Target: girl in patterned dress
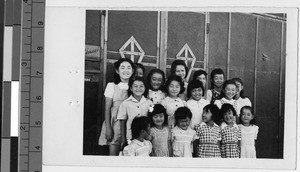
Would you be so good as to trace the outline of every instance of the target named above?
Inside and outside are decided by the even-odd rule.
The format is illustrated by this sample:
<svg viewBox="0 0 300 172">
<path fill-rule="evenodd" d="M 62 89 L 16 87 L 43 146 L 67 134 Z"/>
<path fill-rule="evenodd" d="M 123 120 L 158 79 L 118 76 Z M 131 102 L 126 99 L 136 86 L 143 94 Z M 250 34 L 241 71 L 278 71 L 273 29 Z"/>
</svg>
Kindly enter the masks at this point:
<svg viewBox="0 0 300 172">
<path fill-rule="evenodd" d="M 225 75 L 222 69 L 218 68 L 216 69 L 214 69 L 211 73 L 210 77 L 211 85 L 211 90 L 210 90 L 212 93 L 211 103 L 214 103 L 215 100 L 220 99 L 220 96 L 222 89 L 223 84 L 225 79 Z"/>
<path fill-rule="evenodd" d="M 105 98 L 105 119 L 103 123 L 99 140 L 98 145 L 109 145 L 109 155 L 118 155 L 120 148 L 121 143 L 120 124 L 117 119 L 117 115 L 119 108 L 120 104 L 128 97 L 128 82 L 133 73 L 134 67 L 133 63 L 130 59 L 122 58 L 114 63 L 115 71 L 114 78 L 114 82 L 109 82 L 106 87 L 104 94 Z"/>
<path fill-rule="evenodd" d="M 179 94 L 183 93 L 185 89 L 184 86 L 184 84 L 179 76 L 175 75 L 171 75 L 168 79 L 165 87 L 167 91 L 168 94 L 166 98 L 162 100 L 161 104 L 165 107 L 168 117 L 168 124 L 169 128 L 173 128 L 175 124 L 174 113 L 175 112 L 177 108 L 181 107 L 186 106 L 186 102 L 183 100 L 179 98 Z"/>
<path fill-rule="evenodd" d="M 236 94 L 237 90 L 237 87 L 234 81 L 232 80 L 226 80 L 223 85 L 223 89 L 221 95 L 221 99 L 215 101 L 214 104 L 215 104 L 219 107 L 217 108 L 221 108 L 223 104 L 227 103 L 233 105 L 234 108 L 237 113 L 237 102 L 234 98 Z M 236 121 L 238 119 L 235 119 L 235 123 Z M 219 124 L 221 123 L 216 123 Z"/>
<path fill-rule="evenodd" d="M 173 62 L 171 66 L 171 75 L 175 75 L 179 76 L 182 80 L 182 81 L 184 84 L 185 91 L 187 89 L 187 85 L 188 85 L 187 81 L 187 77 L 186 79 L 189 70 L 187 66 L 186 67 L 186 63 L 182 60 L 177 60 L 173 61 Z M 179 96 L 182 100 L 187 101 L 187 93 L 186 91 L 182 93 L 181 92 Z"/>
<path fill-rule="evenodd" d="M 250 107 L 252 106 L 251 102 L 248 98 L 244 96 L 243 81 L 239 78 L 234 78 L 232 79 L 236 84 L 237 88 L 237 92 L 234 99 L 235 99 L 237 103 L 237 107 L 236 112 L 237 112 L 237 116 L 240 117 L 240 111 L 242 107 L 246 106 L 250 106 Z M 238 117 L 237 119 L 239 119 Z"/>
<path fill-rule="evenodd" d="M 147 96 L 154 104 L 161 103 L 161 102 L 165 97 L 165 93 L 161 90 L 163 90 L 163 86 L 165 82 L 165 75 L 163 71 L 159 69 L 152 69 L 149 73 L 147 77 L 148 88 L 149 88 L 148 96 Z"/>
<path fill-rule="evenodd" d="M 171 132 L 171 136 L 173 155 L 175 157 L 192 157 L 192 153 L 193 149 L 192 146 L 193 142 L 196 138 L 196 132 L 190 128 L 190 122 L 192 115 L 191 111 L 186 107 L 180 107 L 175 111 L 175 115 L 176 125 L 172 130 Z"/>
<path fill-rule="evenodd" d="M 151 142 L 153 147 L 152 152 L 152 156 L 159 157 L 169 157 L 171 153 L 170 131 L 168 127 L 167 128 L 168 123 L 167 120 L 168 116 L 167 116 L 165 108 L 160 104 L 155 104 L 154 107 L 150 107 L 148 115 L 150 119 L 150 126 L 151 126 L 150 130 Z"/>
<path fill-rule="evenodd" d="M 194 72 L 193 76 L 193 80 L 198 80 L 202 82 L 204 89 L 203 94 L 204 92 L 204 99 L 205 99 L 209 102 L 211 102 L 212 97 L 212 93 L 211 90 L 207 89 L 207 73 L 203 70 L 200 69 L 200 70 Z"/>
<path fill-rule="evenodd" d="M 241 131 L 242 138 L 241 141 L 241 158 L 256 158 L 255 141 L 256 143 L 259 127 L 253 124 L 255 123 L 255 122 L 253 110 L 250 106 L 243 106 L 240 113 L 240 118 L 241 124 L 237 125 L 240 127 Z"/>
<path fill-rule="evenodd" d="M 150 138 L 149 137 L 150 129 L 149 119 L 145 116 L 141 116 L 143 117 L 135 117 L 132 122 L 131 126 L 132 136 L 133 139 L 130 144 L 125 147 L 123 151 L 123 156 L 138 156 L 149 157 L 151 153 L 152 149 L 152 145 L 150 141 L 146 139 Z"/>
<path fill-rule="evenodd" d="M 219 112 L 219 108 L 215 105 L 213 104 L 209 104 L 204 107 L 203 112 L 203 122 L 196 127 L 196 132 L 199 139 L 199 141 L 197 147 L 197 152 L 196 150 L 197 157 L 204 158 L 212 158 L 216 157 L 217 158 L 221 158 L 220 147 L 221 136 L 221 132 L 220 128 L 216 123 L 215 125 L 214 121 L 218 116 Z"/>
<path fill-rule="evenodd" d="M 219 113 L 223 115 L 223 122 L 220 127 L 221 127 L 221 154 L 222 158 L 240 158 L 240 149 L 241 131 L 240 129 L 235 122 L 235 118 L 236 114 L 234 107 L 230 104 L 225 103 L 227 104 L 223 104 L 221 109 Z"/>
</svg>

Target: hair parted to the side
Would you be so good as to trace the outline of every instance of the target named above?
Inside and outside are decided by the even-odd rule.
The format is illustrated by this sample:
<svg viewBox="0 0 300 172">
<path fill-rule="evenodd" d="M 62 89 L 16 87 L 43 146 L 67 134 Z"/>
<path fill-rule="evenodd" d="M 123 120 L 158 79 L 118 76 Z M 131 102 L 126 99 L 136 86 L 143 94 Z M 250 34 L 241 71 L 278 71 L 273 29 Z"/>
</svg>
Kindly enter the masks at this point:
<svg viewBox="0 0 300 172">
<path fill-rule="evenodd" d="M 230 79 L 234 81 L 235 82 L 239 82 L 243 87 L 244 84 L 242 80 L 239 78 L 238 77 Z M 245 98 L 244 93 L 244 89 L 240 91 L 240 96 L 241 98 Z"/>
<path fill-rule="evenodd" d="M 132 93 L 131 89 L 134 82 L 137 81 L 143 82 L 143 83 L 145 87 L 145 91 L 143 95 L 144 95 L 146 98 L 148 94 L 148 90 L 145 80 L 144 81 L 143 77 L 133 77 L 131 78 L 130 79 L 128 85 L 129 85 L 128 94 L 128 96 L 132 95 Z"/>
<path fill-rule="evenodd" d="M 188 85 L 187 90 L 187 98 L 190 98 L 191 97 L 191 93 L 193 89 L 197 88 L 201 88 L 202 90 L 202 96 L 204 96 L 204 87 L 201 81 L 197 80 L 191 80 Z"/>
<path fill-rule="evenodd" d="M 225 74 L 223 70 L 219 68 L 217 68 L 213 70 L 210 75 L 211 87 L 212 90 L 214 87 L 213 78 L 214 80 L 215 75 L 220 74 L 218 75 L 222 74 L 225 80 Z"/>
<path fill-rule="evenodd" d="M 174 75 L 170 75 L 167 80 L 165 86 L 165 88 L 164 92 L 168 93 L 168 88 L 170 85 L 172 81 L 176 81 L 179 82 L 181 88 L 180 89 L 179 95 L 180 94 L 182 94 L 185 90 L 184 86 L 184 82 L 182 80 L 180 76 Z"/>
<path fill-rule="evenodd" d="M 240 115 L 239 118 L 240 124 L 242 124 L 242 120 L 241 120 L 243 113 L 242 114 L 243 110 L 245 110 L 246 109 L 250 111 L 253 116 L 253 118 L 250 122 L 250 124 L 255 125 L 256 123 L 256 121 L 253 108 L 250 106 L 243 106 L 240 111 Z"/>
<path fill-rule="evenodd" d="M 175 112 L 174 114 L 175 118 L 175 125 L 179 124 L 178 123 L 178 120 L 183 119 L 189 118 L 190 120 L 192 117 L 192 113 L 188 107 L 179 107 Z"/>
<path fill-rule="evenodd" d="M 142 130 L 147 131 L 148 127 L 150 124 L 148 117 L 144 116 L 140 116 L 142 117 L 135 117 L 132 122 L 131 126 L 132 138 L 135 139 L 139 138 L 139 137 L 141 133 Z"/>
<path fill-rule="evenodd" d="M 220 118 L 219 115 L 220 110 L 217 105 L 213 104 L 210 104 L 206 105 L 203 109 L 204 112 L 211 112 L 212 116 L 211 118 L 213 122 L 214 121 L 215 123 L 219 123 Z"/>
<path fill-rule="evenodd" d="M 166 112 L 166 110 L 163 105 L 159 104 L 155 104 L 153 108 L 153 111 L 152 112 L 148 112 L 148 116 L 150 121 L 150 125 L 151 127 L 155 126 L 153 120 L 153 116 L 157 115 L 155 114 L 161 114 L 161 112 L 164 116 L 164 120 L 163 124 L 165 127 L 168 123 L 168 116 Z"/>
<path fill-rule="evenodd" d="M 147 76 L 147 80 L 148 88 L 151 89 L 152 89 L 151 86 L 151 78 L 153 74 L 157 73 L 162 75 L 162 84 L 160 88 L 158 89 L 160 90 L 164 90 L 165 78 L 165 73 L 160 69 L 152 69 Z"/>
<path fill-rule="evenodd" d="M 171 74 L 175 75 L 176 69 L 177 66 L 180 65 L 184 66 L 186 73 L 185 77 L 184 77 L 185 79 L 187 75 L 189 70 L 184 61 L 182 60 L 177 60 L 173 61 L 173 62 L 171 66 Z"/>
<path fill-rule="evenodd" d="M 193 80 L 196 80 L 198 76 L 202 75 L 206 76 L 204 77 L 207 78 L 207 72 L 203 70 L 200 69 L 200 70 L 195 71 L 193 75 Z"/>
<path fill-rule="evenodd" d="M 123 62 L 127 62 L 130 63 L 130 64 L 132 68 L 132 70 L 134 73 L 135 67 L 134 63 L 129 59 L 127 58 L 121 58 L 116 62 L 114 64 L 115 72 L 114 73 L 114 82 L 115 84 L 119 84 L 121 81 L 119 74 L 116 72 L 116 70 L 118 70 L 120 66 Z M 133 75 L 133 73 L 131 74 Z"/>
</svg>

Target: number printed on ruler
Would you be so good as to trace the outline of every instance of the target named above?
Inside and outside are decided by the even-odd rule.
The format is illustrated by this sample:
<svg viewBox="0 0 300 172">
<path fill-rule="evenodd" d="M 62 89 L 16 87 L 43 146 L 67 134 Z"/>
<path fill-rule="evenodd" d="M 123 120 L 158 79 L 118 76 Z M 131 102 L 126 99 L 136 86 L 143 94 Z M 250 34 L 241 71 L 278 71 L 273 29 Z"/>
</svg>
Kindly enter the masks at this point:
<svg viewBox="0 0 300 172">
<path fill-rule="evenodd" d="M 24 172 L 42 172 L 42 128 L 43 122 L 42 118 L 43 104 L 43 81 L 44 59 L 44 27 L 45 5 L 45 0 L 23 0 L 22 7 L 22 42 L 21 73 L 21 101 L 20 120 L 19 163 L 19 171 Z"/>
</svg>

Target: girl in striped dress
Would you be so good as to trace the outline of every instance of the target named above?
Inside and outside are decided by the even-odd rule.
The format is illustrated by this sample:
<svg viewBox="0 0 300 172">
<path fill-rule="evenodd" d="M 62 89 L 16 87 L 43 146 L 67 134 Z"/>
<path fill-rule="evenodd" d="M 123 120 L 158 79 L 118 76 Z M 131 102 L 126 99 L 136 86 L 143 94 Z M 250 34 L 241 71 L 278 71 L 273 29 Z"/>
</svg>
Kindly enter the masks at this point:
<svg viewBox="0 0 300 172">
<path fill-rule="evenodd" d="M 220 128 L 216 123 L 215 125 L 214 121 L 218 116 L 219 112 L 219 108 L 216 105 L 212 104 L 208 104 L 210 105 L 206 105 L 203 109 L 203 122 L 197 126 L 196 127 L 196 132 L 199 139 L 198 146 L 197 144 L 196 156 L 202 158 L 212 158 L 216 157 L 217 158 L 221 158 L 220 148 L 221 132 Z"/>
<path fill-rule="evenodd" d="M 222 158 L 240 158 L 240 147 L 241 135 L 241 131 L 240 129 L 235 122 L 236 113 L 234 107 L 230 104 L 223 104 L 221 109 L 220 112 L 223 116 L 223 121 L 224 121 L 221 125 L 221 154 Z"/>
</svg>

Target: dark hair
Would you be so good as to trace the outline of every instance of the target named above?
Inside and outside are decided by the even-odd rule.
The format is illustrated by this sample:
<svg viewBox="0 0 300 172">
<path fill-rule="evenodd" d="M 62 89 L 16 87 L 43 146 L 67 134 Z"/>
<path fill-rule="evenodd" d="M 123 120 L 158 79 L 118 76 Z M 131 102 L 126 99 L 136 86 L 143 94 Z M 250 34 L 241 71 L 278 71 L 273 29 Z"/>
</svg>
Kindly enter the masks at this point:
<svg viewBox="0 0 300 172">
<path fill-rule="evenodd" d="M 193 80 L 189 82 L 187 89 L 187 98 L 190 98 L 191 97 L 191 93 L 193 89 L 197 88 L 201 88 L 202 90 L 202 96 L 204 96 L 204 88 L 202 82 L 198 80 Z"/>
<path fill-rule="evenodd" d="M 165 86 L 165 90 L 164 90 L 167 94 L 168 92 L 168 88 L 170 84 L 172 81 L 176 81 L 179 82 L 181 88 L 180 89 L 180 90 L 179 94 L 182 94 L 185 90 L 184 86 L 184 82 L 183 82 L 181 77 L 176 75 L 170 75 L 167 80 Z"/>
<path fill-rule="evenodd" d="M 243 81 L 239 78 L 235 77 L 237 78 L 233 78 L 231 79 L 235 82 L 237 82 L 241 83 L 242 87 L 244 85 Z M 241 98 L 245 98 L 244 94 L 244 90 L 241 90 L 240 92 L 240 96 Z"/>
<path fill-rule="evenodd" d="M 253 118 L 250 122 L 250 124 L 254 125 L 255 123 L 256 125 L 256 122 L 253 108 L 250 106 L 243 106 L 240 111 L 240 113 L 239 120 L 242 125 L 242 120 L 241 119 L 242 113 L 244 109 L 250 110 L 250 111 L 253 116 Z"/>
<path fill-rule="evenodd" d="M 153 111 L 148 113 L 148 116 L 150 120 L 150 125 L 151 127 L 155 126 L 153 120 L 153 116 L 155 116 L 157 114 L 163 113 L 164 115 L 164 120 L 163 125 L 165 125 L 165 127 L 168 123 L 168 116 L 166 112 L 166 110 L 163 105 L 159 104 L 155 104 L 153 108 Z"/>
<path fill-rule="evenodd" d="M 126 58 L 121 58 L 116 62 L 114 64 L 115 71 L 114 74 L 114 82 L 115 84 L 119 84 L 121 81 L 119 74 L 116 72 L 119 68 L 120 66 L 123 62 L 127 62 L 130 63 L 131 66 L 133 71 L 133 73 L 135 68 L 134 64 L 130 59 Z"/>
<path fill-rule="evenodd" d="M 176 68 L 179 64 L 180 65 L 184 66 L 186 73 L 184 78 L 186 78 L 187 75 L 189 70 L 184 61 L 182 60 L 177 60 L 173 61 L 173 62 L 171 66 L 171 74 L 174 74 L 174 76 L 176 72 Z"/>
<path fill-rule="evenodd" d="M 233 105 L 229 104 L 230 103 L 226 103 L 224 104 L 223 104 L 220 110 L 220 118 L 221 116 L 223 121 L 224 119 L 224 114 L 231 110 L 233 114 L 233 116 L 237 116 L 236 110 L 234 109 Z"/>
<path fill-rule="evenodd" d="M 217 68 L 213 70 L 210 75 L 211 87 L 212 90 L 214 87 L 214 85 L 213 80 L 215 75 L 219 74 L 223 74 L 225 80 L 225 75 L 223 70 L 219 68 Z"/>
<path fill-rule="evenodd" d="M 162 84 L 160 88 L 158 89 L 163 90 L 163 87 L 165 83 L 165 73 L 160 69 L 152 69 L 147 76 L 147 80 L 148 88 L 151 88 L 151 78 L 153 74 L 158 73 L 162 75 Z"/>
<path fill-rule="evenodd" d="M 150 124 L 149 121 L 148 117 L 144 116 L 140 116 L 142 117 L 135 117 L 133 120 L 131 125 L 132 139 L 136 139 L 139 138 L 140 135 L 142 130 L 147 131 L 149 124 Z"/>
<path fill-rule="evenodd" d="M 148 90 L 145 80 L 141 77 L 134 77 L 130 79 L 128 84 L 129 86 L 128 92 L 128 96 L 132 95 L 132 93 L 131 89 L 134 82 L 135 81 L 139 81 L 143 82 L 143 83 L 145 87 L 145 91 L 143 95 L 144 95 L 146 98 L 148 94 Z"/>
<path fill-rule="evenodd" d="M 190 119 L 192 118 L 192 114 L 189 108 L 187 107 L 179 107 L 175 112 L 174 114 L 175 118 L 175 125 L 179 124 L 178 123 L 178 120 L 183 119 L 189 118 Z"/>
<path fill-rule="evenodd" d="M 219 119 L 219 111 L 220 111 L 217 105 L 213 104 L 210 104 L 206 105 L 203 109 L 204 112 L 206 112 L 210 111 L 212 115 L 212 122 L 213 120 L 216 124 L 217 123 Z"/>
<path fill-rule="evenodd" d="M 200 70 L 194 72 L 193 76 L 193 80 L 196 80 L 198 76 L 203 75 L 207 78 L 207 72 L 203 70 L 200 69 Z"/>
<path fill-rule="evenodd" d="M 231 80 L 227 80 L 223 83 L 222 90 L 220 95 L 220 99 L 221 98 L 225 97 L 225 92 L 224 91 L 226 87 L 226 86 L 232 84 L 230 85 L 235 85 L 237 87 L 236 83 L 234 82 L 236 81 Z"/>
</svg>

